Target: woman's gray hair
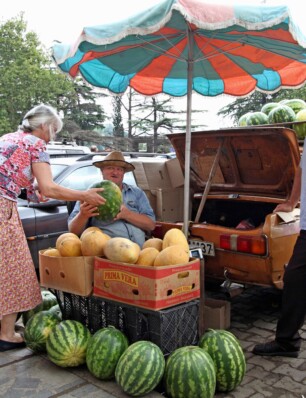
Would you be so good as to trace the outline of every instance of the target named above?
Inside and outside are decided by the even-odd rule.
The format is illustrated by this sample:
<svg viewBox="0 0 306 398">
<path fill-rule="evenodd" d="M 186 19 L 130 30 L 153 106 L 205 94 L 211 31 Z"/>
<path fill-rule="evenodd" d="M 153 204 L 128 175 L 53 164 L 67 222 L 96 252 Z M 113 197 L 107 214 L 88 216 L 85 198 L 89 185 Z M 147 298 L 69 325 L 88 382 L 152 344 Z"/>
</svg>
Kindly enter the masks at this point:
<svg viewBox="0 0 306 398">
<path fill-rule="evenodd" d="M 20 126 L 19 125 L 19 129 L 25 132 L 31 132 L 36 130 L 41 127 L 41 125 L 45 124 L 49 126 L 52 125 L 56 127 L 55 132 L 56 134 L 63 128 L 63 123 L 60 117 L 55 108 L 45 104 L 41 104 L 36 106 L 26 113 Z"/>
</svg>

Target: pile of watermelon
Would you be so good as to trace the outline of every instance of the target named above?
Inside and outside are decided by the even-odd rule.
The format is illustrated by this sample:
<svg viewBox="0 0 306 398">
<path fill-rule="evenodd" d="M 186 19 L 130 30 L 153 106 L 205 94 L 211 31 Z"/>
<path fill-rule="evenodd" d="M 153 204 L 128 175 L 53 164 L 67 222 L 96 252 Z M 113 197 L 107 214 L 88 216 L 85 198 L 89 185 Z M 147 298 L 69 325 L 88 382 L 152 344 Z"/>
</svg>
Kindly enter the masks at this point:
<svg viewBox="0 0 306 398">
<path fill-rule="evenodd" d="M 76 320 L 62 320 L 58 313 L 56 297 L 49 292 L 43 292 L 43 303 L 30 314 L 24 314 L 24 318 L 29 315 L 25 327 L 25 339 L 27 346 L 36 353 L 46 352 L 50 361 L 61 367 L 74 367 L 85 364 L 92 375 L 101 380 L 109 380 L 114 379 L 125 393 L 133 397 L 145 396 L 158 387 L 165 391 L 168 398 L 213 398 L 216 392 L 224 393 L 232 391 L 239 386 L 245 376 L 246 368 L 245 356 L 238 340 L 231 332 L 224 330 L 215 330 L 209 329 L 200 337 L 198 346 L 186 346 L 175 349 L 166 360 L 159 346 L 152 342 L 141 340 L 130 345 L 124 333 L 112 326 L 105 327 L 92 334 L 86 326 Z"/>
<path fill-rule="evenodd" d="M 273 102 L 265 104 L 259 111 L 249 112 L 240 117 L 238 124 L 240 126 L 256 126 L 261 125 L 274 124 L 293 123 L 293 127 L 299 139 L 303 139 L 306 135 L 306 103 L 303 99 L 289 99 L 287 100 L 283 100 L 277 103 Z M 299 123 L 295 124 L 295 122 L 305 122 L 305 123 Z"/>
</svg>

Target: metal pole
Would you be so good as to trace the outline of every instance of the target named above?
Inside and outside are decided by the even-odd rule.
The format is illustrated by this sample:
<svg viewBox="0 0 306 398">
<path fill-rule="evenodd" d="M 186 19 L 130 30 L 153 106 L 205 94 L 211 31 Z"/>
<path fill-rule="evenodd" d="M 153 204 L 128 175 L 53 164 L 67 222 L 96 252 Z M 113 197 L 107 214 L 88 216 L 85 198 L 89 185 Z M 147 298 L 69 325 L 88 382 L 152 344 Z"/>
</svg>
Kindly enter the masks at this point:
<svg viewBox="0 0 306 398">
<path fill-rule="evenodd" d="M 187 239 L 188 237 L 189 216 L 190 186 L 190 161 L 191 139 L 191 121 L 192 99 L 192 87 L 193 65 L 193 38 L 191 30 L 188 25 L 187 37 L 188 41 L 188 46 L 187 81 L 187 102 L 186 129 L 185 152 L 185 172 L 184 195 L 184 202 L 183 225 L 183 231 Z"/>
</svg>

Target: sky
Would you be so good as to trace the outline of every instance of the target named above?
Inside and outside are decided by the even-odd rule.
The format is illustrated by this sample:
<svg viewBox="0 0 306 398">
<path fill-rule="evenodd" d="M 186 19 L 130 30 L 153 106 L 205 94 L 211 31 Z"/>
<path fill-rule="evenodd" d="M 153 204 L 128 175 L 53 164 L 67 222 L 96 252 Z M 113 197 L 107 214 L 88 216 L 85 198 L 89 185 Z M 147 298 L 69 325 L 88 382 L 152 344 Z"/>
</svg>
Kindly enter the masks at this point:
<svg viewBox="0 0 306 398">
<path fill-rule="evenodd" d="M 73 43 L 77 39 L 81 32 L 83 27 L 97 25 L 122 20 L 159 2 L 159 0 L 86 0 L 83 3 L 70 0 L 54 0 L 50 1 L 32 0 L 9 0 L 1 7 L 0 14 L 0 22 L 2 23 L 9 19 L 18 16 L 22 11 L 24 14 L 24 19 L 27 23 L 28 30 L 36 32 L 39 39 L 46 48 L 50 48 L 54 40 L 65 43 Z M 215 115 L 220 107 L 232 102 L 233 98 L 226 96 L 221 96 L 214 98 L 205 97 L 195 94 L 193 97 L 193 104 L 206 102 L 204 108 L 209 111 L 205 118 L 209 126 L 217 125 L 227 127 L 230 120 L 222 120 Z M 208 0 L 207 2 L 239 3 L 250 4 L 260 4 L 265 1 L 268 5 L 283 4 L 290 3 L 295 18 L 302 17 L 300 0 Z M 180 102 L 185 103 L 183 98 Z"/>
</svg>

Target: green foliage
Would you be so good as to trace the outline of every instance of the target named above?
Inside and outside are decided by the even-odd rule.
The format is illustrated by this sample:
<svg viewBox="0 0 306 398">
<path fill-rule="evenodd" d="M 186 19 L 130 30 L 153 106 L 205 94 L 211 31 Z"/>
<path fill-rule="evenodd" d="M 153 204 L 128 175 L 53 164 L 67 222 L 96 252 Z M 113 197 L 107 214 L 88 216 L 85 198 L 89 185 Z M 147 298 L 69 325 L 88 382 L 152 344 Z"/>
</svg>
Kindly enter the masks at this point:
<svg viewBox="0 0 306 398">
<path fill-rule="evenodd" d="M 34 106 L 40 103 L 47 103 L 64 112 L 64 119 L 65 125 L 63 133 L 69 136 L 79 130 L 92 130 L 98 126 L 102 127 L 105 116 L 102 107 L 95 104 L 95 98 L 101 95 L 96 93 L 80 79 L 73 81 L 63 74 L 55 67 L 52 58 L 40 42 L 35 32 L 27 32 L 27 25 L 23 18 L 23 13 L 17 17 L 11 19 L 0 25 L 0 135 L 16 130 L 26 112 Z M 74 125 L 70 132 L 65 131 L 67 125 Z"/>
</svg>

